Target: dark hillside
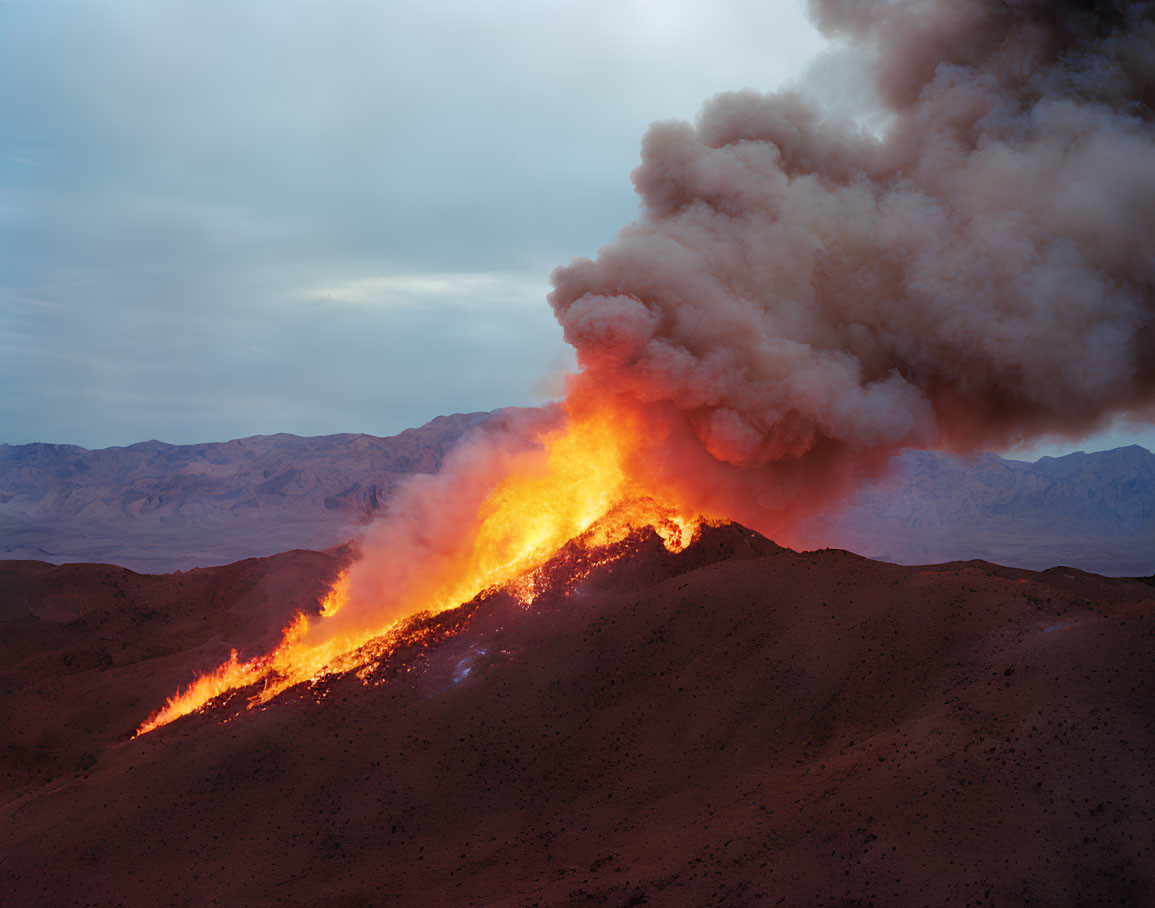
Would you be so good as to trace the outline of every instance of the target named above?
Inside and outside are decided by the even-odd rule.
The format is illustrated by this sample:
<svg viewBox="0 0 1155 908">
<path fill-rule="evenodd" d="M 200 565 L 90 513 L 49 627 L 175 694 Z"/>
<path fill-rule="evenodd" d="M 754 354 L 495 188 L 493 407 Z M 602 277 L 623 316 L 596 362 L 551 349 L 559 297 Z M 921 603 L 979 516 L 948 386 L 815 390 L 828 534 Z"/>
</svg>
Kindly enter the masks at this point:
<svg viewBox="0 0 1155 908">
<path fill-rule="evenodd" d="M 914 569 L 873 562 L 836 550 L 797 555 L 731 526 L 711 532 L 681 556 L 667 555 L 652 539 L 571 590 L 549 593 L 527 610 L 500 593 L 434 619 L 421 645 L 398 653 L 364 676 L 335 677 L 247 712 L 234 700 L 130 742 L 129 732 L 191 666 L 202 667 L 231 643 L 252 646 L 296 604 L 305 608 L 337 561 L 311 552 L 146 580 L 99 566 L 0 565 L 6 611 L 4 687 L 6 778 L 0 881 L 14 904 L 206 902 L 444 905 L 544 904 L 1145 904 L 1153 900 L 1155 588 L 1064 569 L 1037 574 L 975 562 Z M 87 621 L 84 641 L 68 634 L 76 621 Z"/>
</svg>

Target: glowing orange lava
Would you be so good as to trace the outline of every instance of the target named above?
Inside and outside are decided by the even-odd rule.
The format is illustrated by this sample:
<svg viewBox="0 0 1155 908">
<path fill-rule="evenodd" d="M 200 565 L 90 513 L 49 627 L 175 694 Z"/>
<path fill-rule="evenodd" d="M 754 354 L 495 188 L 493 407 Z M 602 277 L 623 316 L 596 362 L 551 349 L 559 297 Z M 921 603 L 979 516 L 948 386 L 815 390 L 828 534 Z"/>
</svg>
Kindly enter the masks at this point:
<svg viewBox="0 0 1155 908">
<path fill-rule="evenodd" d="M 435 556 L 418 566 L 406 565 L 405 578 L 376 581 L 365 559 L 339 575 L 314 619 L 299 614 L 272 653 L 239 663 L 235 650 L 228 661 L 170 698 L 165 706 L 140 726 L 138 736 L 199 709 L 226 692 L 263 684 L 248 705 L 262 704 L 292 686 L 332 673 L 358 670 L 373 660 L 409 617 L 419 613 L 435 614 L 458 606 L 487 591 L 505 588 L 524 602 L 531 602 L 537 590 L 537 571 L 571 539 L 591 548 L 619 542 L 638 529 L 652 526 L 671 552 L 688 546 L 703 517 L 685 511 L 629 475 L 628 453 L 639 450 L 640 428 L 626 416 L 604 413 L 570 420 L 561 428 L 542 434 L 540 448 L 518 455 L 472 517 L 454 527 L 454 538 L 439 547 Z M 385 637 L 379 646 L 366 645 Z"/>
</svg>

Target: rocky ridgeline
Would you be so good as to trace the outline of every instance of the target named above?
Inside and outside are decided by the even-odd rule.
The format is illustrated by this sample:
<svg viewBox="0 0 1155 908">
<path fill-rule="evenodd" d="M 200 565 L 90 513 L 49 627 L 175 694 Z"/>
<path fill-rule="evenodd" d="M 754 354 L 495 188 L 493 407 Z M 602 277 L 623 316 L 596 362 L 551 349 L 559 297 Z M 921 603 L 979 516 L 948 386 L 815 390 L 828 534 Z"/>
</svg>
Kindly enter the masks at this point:
<svg viewBox="0 0 1155 908">
<path fill-rule="evenodd" d="M 912 564 L 976 558 L 1038 570 L 1061 564 L 1112 575 L 1144 576 L 1155 573 L 1155 454 L 1137 445 L 1101 452 L 1045 457 L 1033 463 L 1009 460 L 990 454 L 970 460 L 925 452 L 908 452 L 896 460 L 891 477 L 863 488 L 842 513 L 817 520 L 809 532 L 816 541 L 891 561 Z"/>
<path fill-rule="evenodd" d="M 354 528 L 385 503 L 398 483 L 409 474 L 437 472 L 445 455 L 466 432 L 484 422 L 488 413 L 443 415 L 423 426 L 386 439 L 357 433 L 307 438 L 285 434 L 238 439 L 222 443 L 177 446 L 156 441 L 98 450 L 60 444 L 0 445 L 0 557 L 41 559 L 54 562 L 105 561 L 144 571 L 166 571 L 218 564 L 295 548 L 325 549 L 349 537 Z"/>
</svg>

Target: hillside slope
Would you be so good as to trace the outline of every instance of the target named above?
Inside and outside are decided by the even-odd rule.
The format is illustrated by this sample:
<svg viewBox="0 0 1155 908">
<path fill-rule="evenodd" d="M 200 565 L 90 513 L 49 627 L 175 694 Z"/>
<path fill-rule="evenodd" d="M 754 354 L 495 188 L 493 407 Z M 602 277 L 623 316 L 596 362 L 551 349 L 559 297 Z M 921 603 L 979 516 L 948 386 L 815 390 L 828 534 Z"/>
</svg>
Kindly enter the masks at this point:
<svg viewBox="0 0 1155 908">
<path fill-rule="evenodd" d="M 5 612 L 4 710 L 19 720 L 2 730 L 8 787 L 0 823 L 0 883 L 15 904 L 138 902 L 445 905 L 974 904 L 1148 904 L 1155 900 L 1155 715 L 1155 587 L 1063 570 L 1037 574 L 975 562 L 920 569 L 876 563 L 836 550 L 797 555 L 736 527 L 712 530 L 682 555 L 669 555 L 651 538 L 571 591 L 553 591 L 528 609 L 497 593 L 426 623 L 426 637 L 367 672 L 288 692 L 257 712 L 230 701 L 132 741 L 131 730 L 188 670 L 224 657 L 230 644 L 259 651 L 261 627 L 308 602 L 341 557 L 302 553 L 169 578 L 145 578 L 102 567 L 0 563 L 0 596 Z M 281 613 L 251 618 L 275 600 Z M 181 591 L 167 606 L 163 587 Z"/>
</svg>

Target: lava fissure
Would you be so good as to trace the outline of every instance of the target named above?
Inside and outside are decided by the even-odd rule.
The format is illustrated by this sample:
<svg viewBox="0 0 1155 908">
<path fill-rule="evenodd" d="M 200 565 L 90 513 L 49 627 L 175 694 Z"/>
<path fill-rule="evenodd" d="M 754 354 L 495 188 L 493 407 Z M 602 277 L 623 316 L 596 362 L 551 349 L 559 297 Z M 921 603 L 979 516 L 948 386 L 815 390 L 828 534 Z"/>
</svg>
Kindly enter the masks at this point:
<svg viewBox="0 0 1155 908">
<path fill-rule="evenodd" d="M 334 674 L 367 671 L 387 653 L 417 642 L 429 628 L 422 620 L 471 603 L 488 593 L 504 590 L 526 606 L 545 591 L 576 584 L 597 567 L 615 559 L 634 545 L 639 531 L 648 528 L 668 551 L 685 550 L 706 518 L 676 505 L 673 499 L 638 481 L 631 467 L 637 451 L 645 448 L 640 426 L 624 415 L 603 413 L 574 419 L 540 434 L 538 447 L 512 454 L 505 448 L 464 448 L 460 475 L 451 467 L 443 474 L 414 481 L 392 519 L 381 522 L 372 552 L 341 573 L 313 616 L 301 613 L 285 628 L 279 645 L 267 654 L 242 662 L 233 650 L 228 661 L 177 693 L 136 731 L 138 736 L 207 706 L 229 691 L 254 689 L 248 707 L 267 703 L 285 690 Z M 486 457 L 495 465 L 489 487 L 471 494 L 446 518 L 445 496 L 460 490 L 457 480 L 485 474 Z"/>
<path fill-rule="evenodd" d="M 365 532 L 361 558 L 333 588 L 318 617 L 298 617 L 272 652 L 245 663 L 234 657 L 175 696 L 139 733 L 200 708 L 224 691 L 262 682 L 258 704 L 299 683 L 364 666 L 363 646 L 417 613 L 437 614 L 499 588 L 532 602 L 543 566 L 572 539 L 597 548 L 651 526 L 671 550 L 684 548 L 703 518 L 735 520 L 781 542 L 806 545 L 804 521 L 886 470 L 891 457 L 907 447 L 971 452 L 1051 436 L 1079 436 L 1121 417 L 1148 420 L 1155 405 L 1155 281 L 1150 264 L 1155 225 L 1151 47 L 1155 46 L 1155 2 L 1063 2 L 1061 12 L 1027 0 L 904 0 L 851 4 L 841 0 L 810 0 L 815 23 L 829 35 L 852 39 L 847 51 L 866 110 L 842 117 L 799 89 L 719 94 L 694 123 L 663 121 L 650 126 L 633 179 L 641 201 L 640 217 L 590 259 L 579 258 L 553 272 L 550 303 L 578 362 L 562 404 L 523 415 L 523 425 L 477 433 L 445 459 L 438 474 L 414 477 L 390 502 L 390 515 Z"/>
<path fill-rule="evenodd" d="M 483 610 L 493 624 L 497 615 L 503 621 L 544 603 L 573 605 L 570 597 L 589 582 L 600 588 L 610 581 L 619 592 L 644 579 L 684 573 L 720 558 L 762 557 L 778 547 L 747 530 L 733 526 L 734 536 L 704 538 L 703 528 L 723 524 L 703 521 L 684 536 L 684 548 L 670 548 L 670 525 L 637 527 L 616 541 L 599 544 L 593 541 L 604 537 L 605 529 L 597 525 L 561 548 L 545 564 L 499 589 L 486 590 L 463 605 L 437 613 L 421 612 L 400 620 L 388 631 L 368 641 L 308 678 L 285 687 L 283 676 L 273 674 L 274 653 L 239 664 L 235 651 L 217 671 L 197 679 L 213 691 L 219 686 L 213 679 L 232 670 L 238 679 L 253 678 L 249 683 L 223 689 L 193 708 L 180 713 L 223 710 L 234 702 L 244 702 L 246 710 L 263 705 L 279 694 L 306 684 L 319 701 L 325 698 L 330 681 L 353 673 L 364 684 L 381 684 L 422 671 L 422 658 L 429 658 L 440 646 L 469 630 Z M 175 713 L 204 692 L 197 692 L 195 683 L 172 699 L 168 707 Z M 140 736 L 180 716 L 156 714 L 135 733 Z M 620 562 L 646 574 L 633 579 L 613 571 Z M 302 615 L 286 629 L 286 638 L 298 633 L 308 619 Z M 322 603 L 319 615 L 332 614 L 331 595 Z M 660 566 L 644 553 L 667 556 Z"/>
</svg>

